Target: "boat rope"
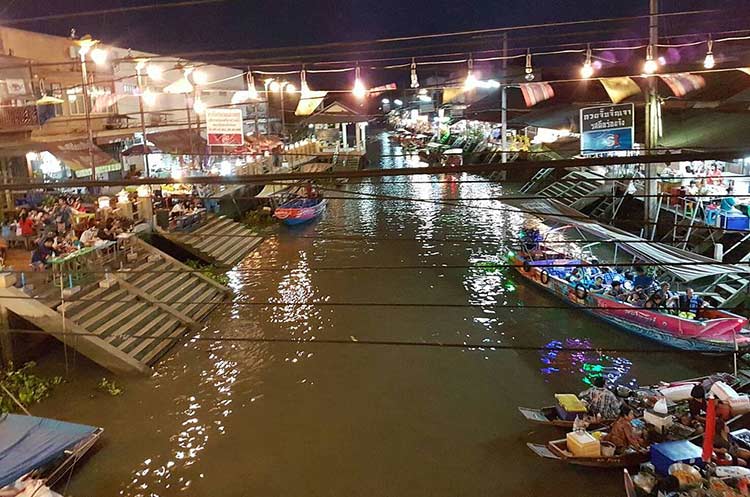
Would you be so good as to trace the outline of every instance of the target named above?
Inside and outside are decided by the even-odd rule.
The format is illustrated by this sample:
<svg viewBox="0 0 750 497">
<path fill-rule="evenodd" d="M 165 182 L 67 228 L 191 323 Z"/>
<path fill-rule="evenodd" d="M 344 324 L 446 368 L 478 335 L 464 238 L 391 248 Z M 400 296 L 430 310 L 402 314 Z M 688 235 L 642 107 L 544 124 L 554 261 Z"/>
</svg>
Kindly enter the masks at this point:
<svg viewBox="0 0 750 497">
<path fill-rule="evenodd" d="M 1 383 L 0 382 L 0 387 L 14 402 L 26 415 L 31 416 L 30 412 L 26 409 L 20 401 Z"/>
</svg>

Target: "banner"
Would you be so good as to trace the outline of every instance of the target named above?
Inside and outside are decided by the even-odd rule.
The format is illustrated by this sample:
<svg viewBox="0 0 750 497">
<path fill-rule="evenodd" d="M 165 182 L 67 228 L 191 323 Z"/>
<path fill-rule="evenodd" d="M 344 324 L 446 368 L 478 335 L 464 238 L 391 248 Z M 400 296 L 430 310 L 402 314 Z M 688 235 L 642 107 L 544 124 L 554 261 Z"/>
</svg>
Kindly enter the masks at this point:
<svg viewBox="0 0 750 497">
<path fill-rule="evenodd" d="M 206 118 L 207 140 L 208 146 L 238 146 L 244 144 L 243 122 L 242 109 L 222 109 L 206 109 Z"/>
<path fill-rule="evenodd" d="M 602 152 L 613 152 L 633 149 L 634 139 L 634 105 L 630 104 L 582 108 L 580 114 L 581 153 L 585 155 L 590 154 L 598 154 Z"/>
<path fill-rule="evenodd" d="M 542 82 L 540 83 L 529 83 L 521 84 L 520 86 L 526 106 L 529 107 L 533 106 L 542 101 L 550 99 L 555 95 L 554 90 L 550 84 Z"/>
<path fill-rule="evenodd" d="M 634 80 L 629 77 L 616 77 L 612 78 L 601 78 L 600 81 L 611 100 L 616 104 L 631 96 L 641 92 L 641 88 Z"/>
<path fill-rule="evenodd" d="M 693 91 L 694 91 L 704 88 L 706 84 L 705 79 L 700 75 L 696 75 L 688 73 L 678 73 L 676 74 L 670 74 L 660 75 L 660 77 L 673 93 L 676 97 L 682 97 Z"/>
</svg>

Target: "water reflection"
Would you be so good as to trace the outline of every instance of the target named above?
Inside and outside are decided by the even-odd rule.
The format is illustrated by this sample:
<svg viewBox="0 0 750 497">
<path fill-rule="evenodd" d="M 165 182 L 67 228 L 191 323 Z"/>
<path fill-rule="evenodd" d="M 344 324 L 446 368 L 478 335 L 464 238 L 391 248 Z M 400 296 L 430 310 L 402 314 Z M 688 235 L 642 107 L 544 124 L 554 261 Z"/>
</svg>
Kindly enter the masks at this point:
<svg viewBox="0 0 750 497">
<path fill-rule="evenodd" d="M 541 352 L 540 360 L 543 366 L 540 370 L 544 375 L 567 375 L 580 380 L 582 384 L 590 385 L 593 376 L 603 376 L 608 384 L 612 385 L 621 384 L 634 384 L 634 380 L 624 381 L 632 367 L 632 362 L 624 357 L 614 356 L 597 351 L 593 348 L 590 339 L 572 338 L 567 338 L 563 340 L 552 340 L 545 345 L 546 350 Z"/>
</svg>

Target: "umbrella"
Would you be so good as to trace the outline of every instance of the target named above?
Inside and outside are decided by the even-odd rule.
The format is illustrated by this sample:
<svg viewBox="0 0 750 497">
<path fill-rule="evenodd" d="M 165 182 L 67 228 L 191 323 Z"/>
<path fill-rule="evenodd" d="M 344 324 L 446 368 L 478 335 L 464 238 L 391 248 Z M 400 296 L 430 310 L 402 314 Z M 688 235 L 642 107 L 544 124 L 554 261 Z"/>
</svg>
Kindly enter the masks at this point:
<svg viewBox="0 0 750 497">
<path fill-rule="evenodd" d="M 715 400 L 712 395 L 707 398 L 706 419 L 706 423 L 704 435 L 702 458 L 704 462 L 710 462 L 712 457 L 714 442 L 716 427 L 716 417 Z"/>
<path fill-rule="evenodd" d="M 47 95 L 45 95 L 36 101 L 36 105 L 44 105 L 61 104 L 65 101 L 61 99 L 53 96 Z"/>
</svg>

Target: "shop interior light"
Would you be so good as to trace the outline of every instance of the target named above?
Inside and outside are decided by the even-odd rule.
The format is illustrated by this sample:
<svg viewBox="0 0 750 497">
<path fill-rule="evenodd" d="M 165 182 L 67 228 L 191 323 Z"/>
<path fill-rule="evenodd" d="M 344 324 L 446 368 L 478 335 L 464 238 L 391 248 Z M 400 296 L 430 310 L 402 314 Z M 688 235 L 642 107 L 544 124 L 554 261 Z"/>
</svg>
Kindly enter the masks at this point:
<svg viewBox="0 0 750 497">
<path fill-rule="evenodd" d="M 387 98 L 383 98 L 381 101 L 381 103 L 385 105 L 390 104 L 390 100 Z"/>
<path fill-rule="evenodd" d="M 531 56 L 531 52 L 527 50 L 525 65 L 525 77 L 526 81 L 533 81 L 535 77 L 533 73 L 533 69 Z"/>
<path fill-rule="evenodd" d="M 148 106 L 152 106 L 155 105 L 156 101 L 157 98 L 155 93 L 149 89 L 147 88 L 143 93 L 142 97 L 143 99 L 144 104 Z"/>
<path fill-rule="evenodd" d="M 715 59 L 712 50 L 713 46 L 713 42 L 710 38 L 707 43 L 707 53 L 704 60 L 704 68 L 711 69 L 715 67 Z"/>
<path fill-rule="evenodd" d="M 594 68 L 592 64 L 592 53 L 590 47 L 588 47 L 586 53 L 586 58 L 584 63 L 581 69 L 581 77 L 584 79 L 588 79 L 592 77 L 594 73 Z"/>
<path fill-rule="evenodd" d="M 399 99 L 396 99 L 392 102 L 397 106 L 401 106 L 403 105 L 403 101 Z"/>
<path fill-rule="evenodd" d="M 163 71 L 161 67 L 153 64 L 149 64 L 146 70 L 149 78 L 154 81 L 161 81 L 163 75 Z"/>
<path fill-rule="evenodd" d="M 355 80 L 354 85 L 352 90 L 352 94 L 358 99 L 363 99 L 366 95 L 367 91 L 365 86 L 361 79 L 360 69 L 358 65 L 355 70 Z"/>
<path fill-rule="evenodd" d="M 108 56 L 108 52 L 105 50 L 98 47 L 91 50 L 90 55 L 95 64 L 99 65 L 103 65 L 106 63 Z"/>
<path fill-rule="evenodd" d="M 646 59 L 644 63 L 643 70 L 644 74 L 650 75 L 655 73 L 658 69 L 658 64 L 653 58 L 653 53 L 651 44 L 647 48 Z"/>
</svg>

